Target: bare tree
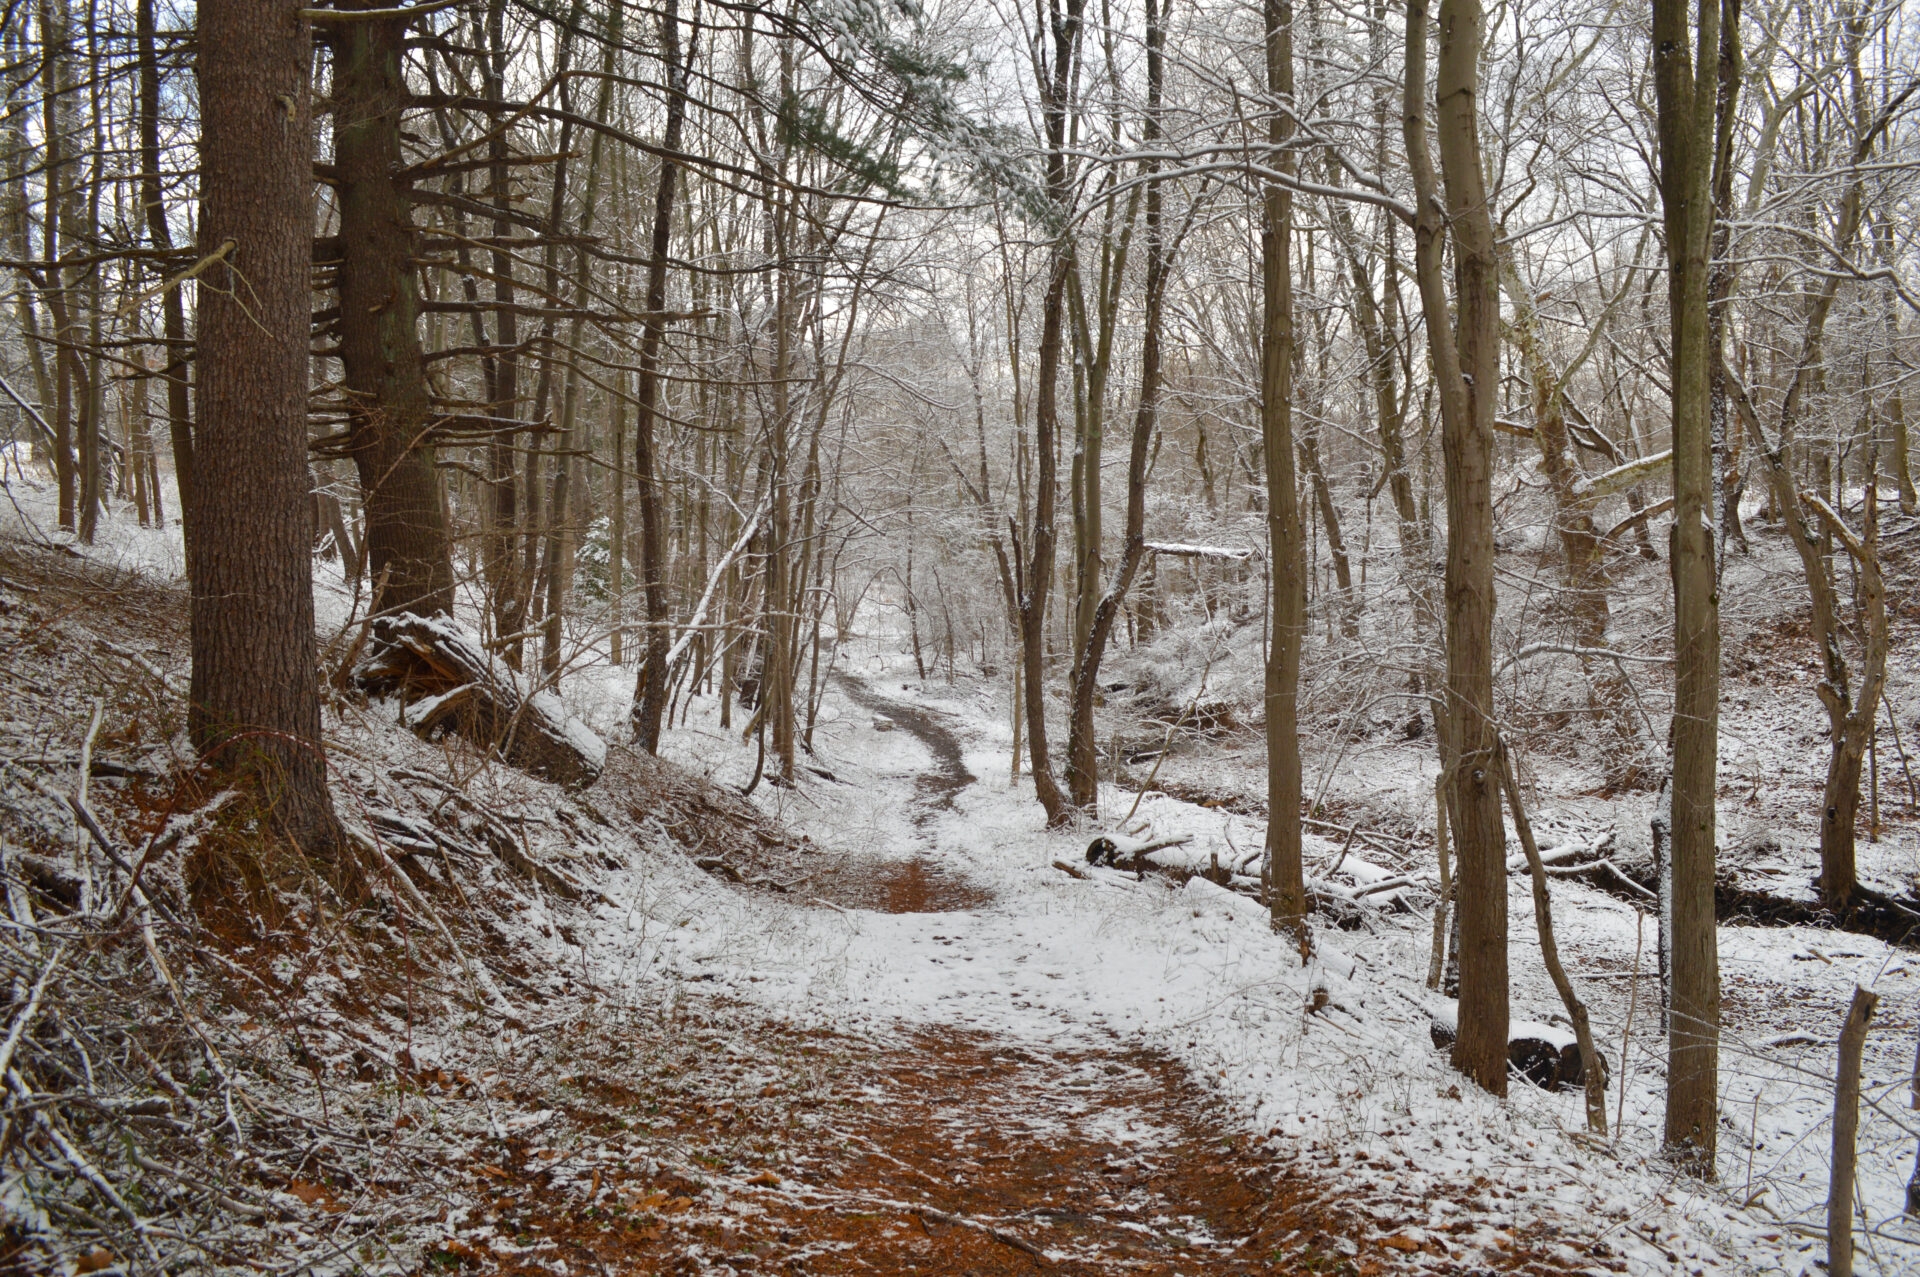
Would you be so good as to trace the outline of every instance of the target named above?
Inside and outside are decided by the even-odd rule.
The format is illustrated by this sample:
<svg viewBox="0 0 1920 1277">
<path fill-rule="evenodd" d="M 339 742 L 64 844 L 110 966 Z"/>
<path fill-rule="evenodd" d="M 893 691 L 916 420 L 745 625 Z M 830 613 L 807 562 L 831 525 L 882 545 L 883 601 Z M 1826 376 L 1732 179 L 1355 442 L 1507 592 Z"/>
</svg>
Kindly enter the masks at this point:
<svg viewBox="0 0 1920 1277">
<path fill-rule="evenodd" d="M 1714 555 L 1709 284 L 1713 215 L 1712 178 L 1723 0 L 1700 0 L 1691 30 L 1684 0 L 1655 0 L 1652 31 L 1658 116 L 1659 172 L 1669 270 L 1670 349 L 1675 516 L 1670 553 L 1675 602 L 1676 691 L 1671 733 L 1670 962 L 1670 1025 L 1665 1145 L 1693 1174 L 1712 1178 L 1718 1126 L 1717 1073 L 1720 996 L 1714 897 L 1720 640 Z"/>
</svg>

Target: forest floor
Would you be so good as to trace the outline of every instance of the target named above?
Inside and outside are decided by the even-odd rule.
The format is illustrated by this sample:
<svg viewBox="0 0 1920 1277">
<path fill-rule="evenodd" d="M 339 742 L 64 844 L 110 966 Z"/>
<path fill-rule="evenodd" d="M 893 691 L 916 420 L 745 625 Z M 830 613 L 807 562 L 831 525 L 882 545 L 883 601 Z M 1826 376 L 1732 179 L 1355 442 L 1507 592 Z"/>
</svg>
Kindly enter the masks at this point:
<svg viewBox="0 0 1920 1277">
<path fill-rule="evenodd" d="M 287 935 L 285 950 L 258 949 L 230 916 L 188 946 L 274 994 L 267 1002 L 183 955 L 189 1007 L 238 1072 L 240 1110 L 294 1137 L 280 1152 L 258 1143 L 229 1194 L 266 1189 L 269 1238 L 316 1272 L 600 1273 L 907 1272 L 952 1274 L 1333 1272 L 1345 1274 L 1618 1271 L 1607 1242 L 1473 1207 L 1430 1184 L 1398 1192 L 1283 1156 L 1183 1062 L 1126 1034 L 978 1029 L 964 1005 L 943 1022 L 902 1028 L 783 1019 L 726 986 L 761 974 L 689 970 L 625 980 L 584 928 L 636 913 L 612 872 L 598 908 L 582 913 L 541 892 L 473 901 L 463 933 L 518 1009 L 505 1020 L 426 1008 L 456 977 L 381 946 L 394 932 Z M 179 722 L 162 683 L 186 656 L 183 593 L 152 575 L 19 539 L 0 539 L 0 676 L 10 703 L 4 754 L 59 774 L 98 691 L 109 712 L 96 744 L 94 803 L 110 826 L 137 839 L 163 798 L 155 787 Z M 890 717 L 897 782 L 872 789 L 911 833 L 866 856 L 805 849 L 804 915 L 833 921 L 895 919 L 940 950 L 1006 907 L 1000 892 L 954 867 L 966 854 L 949 843 L 957 800 L 976 783 L 949 714 L 885 696 L 863 679 L 837 678 L 846 706 Z M 695 786 L 680 785 L 680 814 L 732 835 L 729 864 L 744 875 L 792 873 L 796 851 Z M 794 914 L 781 891 L 723 888 L 676 857 L 666 876 L 712 909 L 716 891 L 740 913 L 719 923 L 730 940 Z M 364 717 L 353 754 L 396 778 L 430 773 L 435 750 Z M 459 926 L 454 879 L 427 870 L 417 876 Z M 393 825 L 350 774 L 341 781 L 345 807 Z M 75 1271 L 112 1270 L 111 1248 L 80 1246 Z M 29 1261 L 17 1223 L 0 1232 L 0 1260 Z M 605 779 L 590 791 L 603 808 L 630 796 Z M 185 1037 L 165 1001 L 143 1009 Z M 228 1259 L 246 1268 L 252 1251 L 229 1241 Z M 550 788 L 509 774 L 522 796 Z M 1004 999 L 1005 985 L 969 994 Z"/>
<path fill-rule="evenodd" d="M 1342 925 L 1322 922 L 1308 966 L 1270 933 L 1259 905 L 1188 870 L 1247 867 L 1261 846 L 1255 741 L 1232 732 L 1178 751 L 1161 778 L 1188 797 L 1103 786 L 1103 824 L 1046 832 L 1026 779 L 1012 780 L 1003 686 L 983 673 L 920 680 L 888 628 L 842 642 L 797 781 L 741 796 L 757 758 L 704 697 L 682 706 L 659 765 L 613 744 L 601 780 L 575 794 L 403 729 L 389 704 L 335 695 L 327 725 L 342 816 L 385 846 L 423 897 L 385 891 L 371 915 L 340 928 L 308 917 L 226 938 L 224 956 L 196 960 L 198 938 L 163 932 L 199 1024 L 191 1036 L 140 966 L 94 983 L 126 993 L 195 1077 L 195 1035 L 220 1042 L 249 1159 L 221 1170 L 208 1224 L 177 1230 L 230 1267 L 347 1272 L 1240 1272 L 1817 1272 L 1834 1025 L 1854 981 L 1880 981 L 1884 1014 L 1870 1041 L 1862 1147 L 1862 1271 L 1910 1272 L 1913 1240 L 1897 1206 L 1913 1146 L 1900 1114 L 1915 1008 L 1905 950 L 1814 926 L 1722 927 L 1726 998 L 1720 1184 L 1685 1181 L 1656 1157 L 1664 1045 L 1650 1018 L 1653 932 L 1634 905 L 1571 879 L 1555 884 L 1561 941 L 1617 1073 L 1606 1140 L 1582 1131 L 1579 1096 L 1516 1083 L 1503 1100 L 1464 1086 L 1429 1040 L 1443 1001 L 1425 989 L 1430 899 L 1417 822 L 1431 798 L 1431 749 L 1382 727 L 1348 741 L 1316 727 L 1313 767 L 1335 819 L 1308 837 L 1309 867 L 1337 892 L 1381 884 Z M 135 845 L 176 824 L 160 778 L 179 756 L 186 606 L 167 538 L 113 524 L 92 552 L 0 543 L 1 755 L 56 784 L 74 771 L 95 695 L 104 698 L 93 798 L 113 835 Z M 1538 751 L 1530 775 L 1544 847 L 1631 841 L 1646 800 L 1598 797 L 1591 780 Z M 1523 875 L 1510 901 L 1515 1018 L 1555 1032 Z M 629 672 L 588 666 L 568 679 L 567 703 L 612 743 L 622 739 Z M 74 847 L 65 809 L 9 788 L 0 812 L 17 847 Z M 1184 842 L 1146 877 L 1083 864 L 1089 837 L 1121 831 Z M 1804 718 L 1732 689 L 1732 732 L 1769 726 L 1811 748 Z M 322 647 L 337 648 L 349 628 L 350 598 L 322 574 Z M 439 955 L 422 899 L 435 901 L 479 973 Z M 148 870 L 157 891 L 190 861 L 194 834 Z M 1752 681 L 1802 672 L 1750 664 L 1735 626 L 1732 667 Z M 1766 853 L 1797 875 L 1803 845 L 1781 838 Z M 94 1272 L 92 1240 L 67 1261 Z"/>
<path fill-rule="evenodd" d="M 705 1006 L 703 1026 L 727 1022 L 748 1041 L 720 1052 L 689 1040 L 677 1060 L 676 1102 L 577 1076 L 573 1084 L 592 1100 L 582 1127 L 614 1129 L 637 1112 L 680 1144 L 686 1161 L 731 1168 L 731 1183 L 675 1175 L 616 1190 L 634 1214 L 582 1213 L 564 1193 L 549 1201 L 508 1178 L 498 1191 L 542 1237 L 611 1271 L 712 1271 L 907 1272 L 935 1274 L 1336 1272 L 1365 1277 L 1388 1271 L 1565 1273 L 1618 1267 L 1604 1241 L 1561 1237 L 1551 1224 L 1493 1226 L 1439 1198 L 1364 1191 L 1282 1162 L 1175 1059 L 1128 1043 L 1060 1049 L 1047 1041 L 953 1028 L 922 1029 L 886 1045 L 817 1030 L 770 1052 L 785 1030 L 741 1022 L 739 1006 Z M 905 916 L 931 933 L 964 910 L 992 909 L 993 897 L 923 853 L 907 858 L 838 858 L 806 881 L 812 906 Z M 921 830 L 973 782 L 959 740 L 938 712 L 887 697 L 845 674 L 835 682 L 848 701 L 924 747 L 929 766 L 915 775 L 908 819 Z M 436 1253 L 464 1259 L 477 1253 L 452 1239 Z M 772 874 L 788 866 L 736 862 Z"/>
</svg>

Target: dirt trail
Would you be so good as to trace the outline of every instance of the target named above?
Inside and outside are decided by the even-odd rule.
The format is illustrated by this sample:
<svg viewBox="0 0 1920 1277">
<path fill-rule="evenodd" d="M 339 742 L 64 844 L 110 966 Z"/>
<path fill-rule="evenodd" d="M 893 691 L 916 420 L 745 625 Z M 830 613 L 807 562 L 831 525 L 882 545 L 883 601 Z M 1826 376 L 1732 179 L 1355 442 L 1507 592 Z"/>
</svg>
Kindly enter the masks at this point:
<svg viewBox="0 0 1920 1277">
<path fill-rule="evenodd" d="M 935 813 L 953 810 L 955 797 L 977 779 L 965 766 L 963 747 L 958 737 L 933 712 L 885 696 L 860 679 L 837 671 L 834 679 L 841 692 L 861 710 L 883 717 L 927 747 L 934 765 L 916 778 L 912 820 L 926 849 L 910 860 L 851 857 L 813 876 L 810 894 L 843 907 L 870 909 L 890 913 L 936 913 L 974 909 L 991 902 L 991 894 L 967 882 L 962 874 L 945 865 L 952 852 L 937 845 L 930 828 Z"/>
<path fill-rule="evenodd" d="M 488 1180 L 487 1222 L 528 1249 L 524 1269 L 496 1249 L 450 1243 L 433 1262 L 532 1274 L 563 1257 L 573 1270 L 594 1273 L 714 1273 L 1141 1274 L 1321 1272 L 1370 1277 L 1391 1271 L 1566 1273 L 1576 1269 L 1543 1257 L 1558 1238 L 1500 1233 L 1471 1223 L 1429 1230 L 1426 1203 L 1358 1200 L 1334 1184 L 1290 1171 L 1233 1128 L 1199 1085 L 1167 1058 L 1146 1051 L 1038 1051 L 955 1031 L 924 1035 L 899 1049 L 884 1050 L 833 1036 L 760 1028 L 761 1051 L 716 1051 L 704 1018 L 648 1041 L 642 1070 L 608 1062 L 623 1079 L 586 1073 L 573 1080 L 566 1113 L 589 1134 L 643 1131 L 650 1146 L 589 1167 L 567 1165 L 523 1144 Z M 1579 1267 L 1606 1266 L 1601 1247 Z"/>
</svg>

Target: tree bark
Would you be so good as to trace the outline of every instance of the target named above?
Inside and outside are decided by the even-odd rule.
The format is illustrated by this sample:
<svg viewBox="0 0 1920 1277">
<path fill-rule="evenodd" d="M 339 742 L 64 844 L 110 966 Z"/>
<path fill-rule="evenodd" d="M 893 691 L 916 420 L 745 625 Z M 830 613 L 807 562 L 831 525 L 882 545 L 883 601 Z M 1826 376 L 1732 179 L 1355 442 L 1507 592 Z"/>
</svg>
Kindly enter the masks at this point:
<svg viewBox="0 0 1920 1277">
<path fill-rule="evenodd" d="M 313 530 L 306 443 L 312 201 L 310 89 L 311 31 L 297 0 L 201 0 L 196 70 L 201 114 L 201 245 L 203 253 L 232 245 L 200 290 L 198 344 L 200 400 L 197 507 L 188 529 L 193 539 L 190 730 L 196 749 L 220 773 L 249 777 L 273 823 L 311 858 L 334 859 L 345 843 L 328 792 L 321 733 L 310 560 Z"/>
<path fill-rule="evenodd" d="M 401 118 L 409 95 L 402 68 L 407 18 L 333 23 L 327 36 L 333 53 L 333 115 L 341 261 L 338 269 L 339 345 L 348 415 L 348 444 L 361 484 L 369 569 L 379 587 L 371 607 L 375 613 L 451 614 L 453 606 L 451 544 L 434 449 L 427 438 L 433 420 L 421 344 L 411 195 L 402 178 Z M 379 8 L 384 0 L 353 0 L 342 8 Z"/>
<path fill-rule="evenodd" d="M 1260 347 L 1261 428 L 1267 487 L 1266 519 L 1272 582 L 1270 647 L 1264 673 L 1269 819 L 1264 848 L 1271 926 L 1291 933 L 1304 961 L 1310 949 L 1301 841 L 1303 784 L 1299 737 L 1298 694 L 1302 652 L 1308 626 L 1305 549 L 1298 490 L 1292 411 L 1295 336 L 1291 254 L 1292 194 L 1283 183 L 1271 182 L 1262 191 L 1261 264 L 1263 311 Z M 1266 87 L 1270 98 L 1268 140 L 1276 152 L 1270 160 L 1284 175 L 1293 172 L 1294 161 L 1286 146 L 1295 131 L 1292 0 L 1264 0 Z"/>
<path fill-rule="evenodd" d="M 1447 657 L 1442 757 L 1451 793 L 1449 806 L 1455 838 L 1460 1000 L 1452 1063 L 1490 1093 L 1506 1094 L 1509 1005 L 1504 831 L 1494 753 L 1492 690 L 1492 624 L 1495 605 L 1491 489 L 1493 419 L 1498 387 L 1498 285 L 1494 243 L 1480 163 L 1477 110 L 1478 70 L 1484 19 L 1476 0 L 1442 0 L 1436 93 L 1438 131 L 1447 197 L 1444 214 L 1428 148 L 1425 111 L 1427 12 L 1424 0 L 1412 0 L 1408 7 L 1404 128 L 1416 193 L 1416 270 L 1441 408 L 1447 516 L 1447 548 L 1444 581 Z M 1442 236 L 1451 225 L 1459 331 L 1453 325 L 1442 269 Z"/>
<path fill-rule="evenodd" d="M 488 137 L 489 193 L 494 211 L 492 234 L 496 242 L 492 255 L 497 340 L 501 354 L 484 366 L 492 413 L 511 419 L 518 418 L 520 393 L 514 257 L 506 244 L 513 231 L 508 134 L 496 127 Z M 482 563 L 491 603 L 491 618 L 496 637 L 519 632 L 525 604 L 514 554 L 520 515 L 515 457 L 516 433 L 496 437 L 487 448 L 488 473 Z M 490 0 L 486 17 L 486 55 L 483 61 L 483 93 L 488 103 L 503 104 L 508 55 L 504 25 L 506 0 Z M 509 661 L 517 661 L 519 649 L 516 644 L 507 650 Z"/>
<path fill-rule="evenodd" d="M 1876 992 L 1856 985 L 1838 1041 L 1832 1136 L 1831 1171 L 1827 1207 L 1828 1277 L 1851 1277 L 1853 1270 L 1852 1224 L 1855 1204 L 1854 1191 L 1863 1054 L 1866 1036 L 1879 999 Z"/>
<path fill-rule="evenodd" d="M 658 317 L 665 308 L 671 227 L 678 165 L 663 156 L 660 161 L 648 263 L 645 322 L 638 359 L 635 424 L 635 485 L 642 540 L 640 565 L 647 621 L 631 713 L 636 742 L 649 753 L 657 752 L 666 700 L 669 610 L 667 597 L 665 532 L 656 469 L 656 424 L 660 394 L 658 363 L 665 322 Z M 669 152 L 679 151 L 685 113 L 685 86 L 692 59 L 692 41 L 683 60 L 681 54 L 676 0 L 668 0 L 661 19 L 662 51 L 669 86 L 662 146 Z"/>
<path fill-rule="evenodd" d="M 192 520 L 194 505 L 194 460 L 184 304 L 180 287 L 168 288 L 161 300 L 165 342 L 162 375 L 166 383 L 169 436 L 174 466 L 180 518 L 183 528 Z M 159 115 L 161 84 L 156 52 L 154 0 L 137 0 L 136 25 L 140 69 L 139 96 L 139 121 L 142 162 L 141 199 L 148 233 L 155 248 L 165 250 L 173 246 L 160 176 Z M 185 567 L 190 580 L 194 569 L 190 552 Z M 192 545 L 192 535 L 183 532 L 183 542 Z"/>
<path fill-rule="evenodd" d="M 1046 145 L 1046 179 L 1050 213 L 1062 223 L 1054 232 L 1062 238 L 1050 248 L 1047 285 L 1042 304 L 1042 330 L 1036 365 L 1034 504 L 1029 532 L 1030 554 L 1018 575 L 1023 672 L 1029 769 L 1049 827 L 1065 825 L 1074 810 L 1058 786 L 1051 767 L 1046 724 L 1047 604 L 1054 587 L 1059 420 L 1058 385 L 1065 340 L 1065 307 L 1071 264 L 1070 247 L 1066 244 L 1069 185 L 1066 157 L 1068 116 L 1081 38 L 1084 0 L 1048 0 L 1048 34 L 1051 41 L 1051 62 L 1040 56 L 1035 67 L 1040 84 Z"/>
<path fill-rule="evenodd" d="M 1690 31 L 1685 0 L 1654 0 L 1653 31 L 1661 189 L 1669 266 L 1670 344 L 1675 517 L 1669 554 L 1675 599 L 1676 684 L 1672 722 L 1671 935 L 1667 941 L 1672 955 L 1666 1147 L 1683 1168 L 1706 1179 L 1714 1176 L 1717 1141 L 1717 1065 L 1720 998 L 1714 896 L 1719 668 L 1720 651 L 1713 525 L 1715 488 L 1712 455 L 1709 296 L 1710 246 L 1713 218 L 1711 182 L 1723 0 L 1698 0 L 1697 31 Z"/>
</svg>

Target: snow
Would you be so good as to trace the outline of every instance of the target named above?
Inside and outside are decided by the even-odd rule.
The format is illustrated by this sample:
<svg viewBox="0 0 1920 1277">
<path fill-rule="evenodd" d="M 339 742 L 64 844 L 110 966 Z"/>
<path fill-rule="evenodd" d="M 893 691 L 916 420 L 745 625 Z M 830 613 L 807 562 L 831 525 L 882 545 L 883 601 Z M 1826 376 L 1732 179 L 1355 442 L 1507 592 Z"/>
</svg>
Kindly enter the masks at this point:
<svg viewBox="0 0 1920 1277">
<path fill-rule="evenodd" d="M 1588 1140 L 1578 1093 L 1546 1094 L 1518 1080 L 1504 1102 L 1466 1085 L 1429 1041 L 1429 1017 L 1445 1017 L 1445 1002 L 1424 989 L 1431 928 L 1425 915 L 1370 911 L 1368 931 L 1319 930 L 1309 965 L 1269 931 L 1259 903 L 1196 876 L 1183 886 L 1102 869 L 1079 882 L 1051 867 L 1056 858 L 1079 864 L 1090 830 L 1047 833 L 1026 782 L 1010 783 L 1005 718 L 986 697 L 923 686 L 897 694 L 899 667 L 862 652 L 871 687 L 904 702 L 942 708 L 961 723 L 974 782 L 945 810 L 910 817 L 923 750 L 900 732 L 879 738 L 836 692 L 837 712 L 816 730 L 817 760 L 843 782 L 763 793 L 769 809 L 819 841 L 863 854 L 929 853 L 995 894 L 992 904 L 962 913 L 894 915 L 804 907 L 712 890 L 650 949 L 660 967 L 794 1021 L 879 1035 L 951 1025 L 1045 1047 L 1142 1043 L 1173 1055 L 1232 1102 L 1246 1129 L 1269 1136 L 1275 1154 L 1321 1170 L 1358 1151 L 1395 1168 L 1341 1169 L 1342 1182 L 1368 1201 L 1455 1203 L 1487 1218 L 1546 1220 L 1609 1243 L 1637 1271 L 1812 1272 L 1824 1248 L 1789 1228 L 1824 1206 L 1824 1124 L 1831 1097 L 1818 1047 L 1766 1048 L 1733 1031 L 1723 1051 L 1722 1185 L 1677 1180 L 1657 1157 L 1662 1086 L 1650 945 L 1626 1062 L 1625 1129 L 1611 1143 Z M 1890 1021 L 1911 1020 L 1912 980 L 1881 943 L 1848 936 L 1849 963 L 1807 972 L 1789 956 L 1813 941 L 1802 929 L 1727 928 L 1721 945 L 1733 1002 L 1757 978 L 1803 989 L 1817 975 L 1822 1009 L 1880 968 Z M 1628 980 L 1585 978 L 1607 955 L 1634 952 L 1634 910 L 1578 883 L 1555 881 L 1556 924 L 1605 1051 L 1618 1067 Z M 1141 802 L 1135 837 L 1192 836 L 1179 861 L 1237 863 L 1260 842 L 1257 823 L 1155 794 Z M 1525 877 L 1510 879 L 1515 1029 L 1560 1045 L 1573 1041 L 1538 956 Z M 1863 1121 L 1862 1190 L 1882 1230 L 1901 1231 L 1902 1151 L 1881 1105 Z M 696 713 L 666 745 L 723 779 L 745 780 L 751 754 Z M 1340 870 L 1362 886 L 1395 872 L 1349 850 Z M 1340 845 L 1309 835 L 1308 863 L 1330 868 Z M 1545 834 L 1550 845 L 1566 849 L 1595 835 Z M 1107 791 L 1105 809 L 1123 813 L 1133 795 Z M 1404 782 L 1430 801 L 1430 773 Z M 1884 1056 L 1871 1076 L 1889 1093 Z M 1315 988 L 1327 991 L 1327 1006 L 1309 1012 Z"/>
<path fill-rule="evenodd" d="M 942 713 L 960 735 L 974 780 L 946 807 L 924 804 L 915 786 L 933 758 L 908 731 L 876 732 L 871 715 L 830 685 L 810 760 L 836 776 L 755 794 L 769 812 L 828 849 L 888 861 L 927 856 L 991 894 L 991 903 L 958 913 L 884 914 L 737 891 L 700 872 L 661 837 L 621 869 L 602 872 L 576 947 L 554 935 L 555 907 L 542 901 L 506 923 L 529 954 L 567 965 L 635 1002 L 668 994 L 727 997 L 785 1020 L 889 1040 L 919 1029 L 967 1028 L 1038 1048 L 1129 1045 L 1165 1051 L 1230 1103 L 1240 1124 L 1305 1171 L 1333 1176 L 1359 1199 L 1417 1209 L 1433 1225 L 1463 1214 L 1488 1226 L 1541 1219 L 1612 1247 L 1633 1272 L 1815 1273 L 1825 1248 L 1808 1230 L 1823 1219 L 1834 1033 L 1853 985 L 1874 984 L 1884 999 L 1867 1058 L 1859 1191 L 1871 1222 L 1857 1261 L 1863 1271 L 1913 1271 L 1920 1236 L 1900 1213 L 1916 1124 L 1904 1108 L 1920 977 L 1903 952 L 1876 940 L 1800 927 L 1722 927 L 1719 938 L 1728 1025 L 1722 1045 L 1720 1182 L 1707 1186 L 1676 1177 L 1658 1158 L 1664 1066 L 1650 928 L 1628 904 L 1565 878 L 1552 886 L 1560 944 L 1617 1076 L 1608 1111 L 1625 1119 L 1610 1141 L 1586 1137 L 1579 1094 L 1542 1092 L 1518 1081 L 1505 1101 L 1466 1085 L 1428 1036 L 1449 1007 L 1426 988 L 1431 870 L 1421 860 L 1412 874 L 1375 861 L 1362 843 L 1308 834 L 1308 870 L 1348 892 L 1406 875 L 1410 886 L 1372 895 L 1360 931 L 1316 926 L 1314 952 L 1305 965 L 1253 900 L 1197 877 L 1183 884 L 1104 869 L 1076 881 L 1051 862 L 1082 863 L 1091 828 L 1047 832 L 1027 780 L 1013 781 L 1004 688 L 964 681 L 952 689 L 911 679 L 894 635 L 881 630 L 841 645 L 840 666 L 889 700 Z M 1729 847 L 1788 827 L 1791 791 L 1817 790 L 1816 703 L 1798 687 L 1752 699 L 1734 670 L 1727 689 L 1722 828 Z M 1435 769 L 1430 743 L 1322 742 L 1308 760 L 1308 787 L 1419 820 L 1430 813 Z M 1192 840 L 1153 854 L 1161 864 L 1245 866 L 1262 841 L 1258 819 L 1149 793 L 1122 838 Z M 1181 651 L 1141 654 L 1185 700 L 1209 686 L 1244 702 L 1258 660 L 1246 628 L 1223 623 L 1180 636 Z M 1643 839 L 1651 794 L 1603 802 L 1555 797 L 1534 813 L 1549 860 L 1613 834 L 1624 852 Z M 1528 884 L 1509 879 L 1514 1025 L 1558 1043 L 1571 1039 L 1538 956 Z M 568 678 L 554 719 L 602 761 L 632 695 L 627 671 L 589 666 Z M 752 748 L 716 724 L 712 702 L 697 698 L 662 752 L 720 782 L 742 785 L 754 767 Z M 527 816 L 529 836 L 561 860 L 586 854 L 600 835 L 553 819 L 546 786 L 489 767 L 473 780 Z M 140 529 L 119 509 L 105 517 L 93 558 L 166 577 L 179 573 L 177 528 Z M 1258 796 L 1264 760 L 1229 739 L 1203 754 L 1208 781 Z M 1904 882 L 1920 863 L 1911 835 L 1861 845 L 1865 875 Z M 1590 789 L 1580 763 L 1532 754 L 1536 783 L 1555 796 Z M 1756 561 L 1729 569 L 1729 632 L 1765 621 L 1741 611 L 1739 584 L 1770 569 Z M 343 623 L 351 597 L 322 566 L 322 627 Z M 32 512 L 45 510 L 47 485 L 31 477 L 8 487 Z M 421 1068 L 452 1053 L 425 1033 L 408 1045 Z M 1136 795 L 1107 786 L 1102 811 L 1122 815 Z M 1775 850 L 1790 889 L 1802 860 Z"/>
</svg>

